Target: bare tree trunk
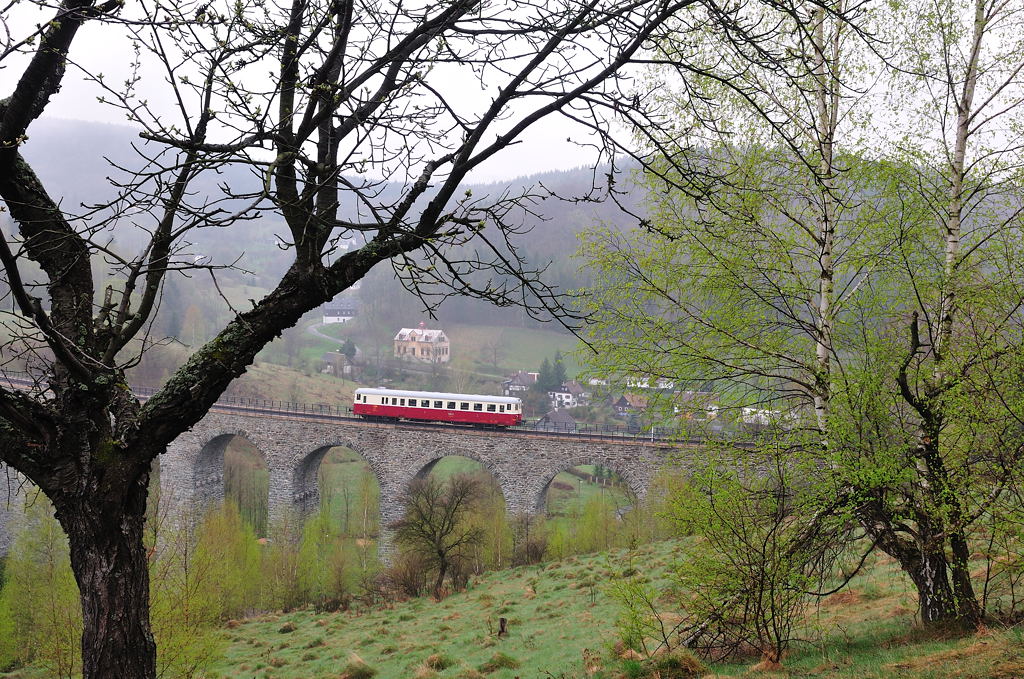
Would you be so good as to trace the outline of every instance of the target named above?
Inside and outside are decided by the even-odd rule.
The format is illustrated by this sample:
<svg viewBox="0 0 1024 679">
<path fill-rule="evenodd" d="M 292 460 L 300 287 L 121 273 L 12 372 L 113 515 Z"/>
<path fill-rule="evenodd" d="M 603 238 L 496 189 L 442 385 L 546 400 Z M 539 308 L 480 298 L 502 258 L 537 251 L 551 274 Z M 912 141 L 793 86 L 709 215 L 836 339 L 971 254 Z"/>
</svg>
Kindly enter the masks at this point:
<svg viewBox="0 0 1024 679">
<path fill-rule="evenodd" d="M 962 569 L 950 563 L 941 544 L 941 538 L 936 538 L 939 543 L 924 550 L 907 551 L 896 557 L 905 571 L 909 574 L 917 590 L 919 599 L 919 613 L 921 622 L 926 628 L 970 630 L 975 629 L 980 622 L 980 610 L 973 594 L 968 575 L 967 583 L 969 594 L 952 584 L 950 580 L 956 581 L 963 577 Z"/>
<path fill-rule="evenodd" d="M 69 538 L 72 568 L 79 587 L 83 613 L 82 655 L 83 661 L 83 679 L 153 679 L 156 675 L 156 647 L 149 623 L 149 571 L 143 540 L 147 488 L 144 484 L 126 491 L 126 496 L 101 505 L 90 501 L 57 503 L 57 516 Z"/>
<path fill-rule="evenodd" d="M 440 600 L 442 596 L 442 590 L 443 584 L 448 568 L 448 562 L 445 554 L 443 550 L 438 550 L 439 565 L 438 566 L 438 574 L 433 588 L 435 598 Z"/>
<path fill-rule="evenodd" d="M 966 550 L 967 543 L 960 528 L 949 528 L 943 523 L 937 524 L 924 515 L 916 516 L 915 540 L 898 537 L 889 529 L 891 518 L 884 516 L 881 503 L 870 502 L 861 507 L 861 520 L 883 551 L 898 561 L 902 569 L 911 579 L 918 593 L 920 621 L 926 628 L 968 630 L 976 629 L 982 621 L 981 610 L 970 581 Z M 952 544 L 952 561 L 947 549 Z"/>
</svg>

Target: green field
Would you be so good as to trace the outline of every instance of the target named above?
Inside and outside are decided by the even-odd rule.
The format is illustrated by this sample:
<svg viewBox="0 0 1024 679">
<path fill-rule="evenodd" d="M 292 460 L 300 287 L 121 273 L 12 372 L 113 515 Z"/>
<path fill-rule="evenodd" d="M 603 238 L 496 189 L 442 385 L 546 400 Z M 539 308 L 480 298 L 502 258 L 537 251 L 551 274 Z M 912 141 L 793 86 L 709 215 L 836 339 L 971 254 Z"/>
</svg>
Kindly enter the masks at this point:
<svg viewBox="0 0 1024 679">
<path fill-rule="evenodd" d="M 571 376 L 577 372 L 578 367 L 573 357 L 569 355 L 577 346 L 576 338 L 563 332 L 551 330 L 516 328 L 497 326 L 475 326 L 460 324 L 439 324 L 451 340 L 452 366 L 469 370 L 481 376 L 502 377 L 516 370 L 537 371 L 544 357 L 552 358 L 557 350 L 562 352 L 567 373 Z M 372 354 L 373 347 L 363 345 L 368 341 L 361 335 L 357 325 L 332 324 L 319 327 L 319 332 L 341 339 L 351 336 L 364 343 L 359 346 L 365 354 Z M 313 342 L 320 353 L 337 348 L 307 333 L 311 353 Z M 499 359 L 497 372 L 492 364 L 487 347 L 492 345 L 498 347 Z M 391 356 L 392 346 L 389 340 L 383 348 L 384 356 Z"/>
<path fill-rule="evenodd" d="M 609 650 L 617 639 L 615 622 L 620 608 L 608 593 L 608 584 L 625 573 L 634 573 L 660 588 L 672 563 L 686 548 L 686 541 L 667 541 L 643 547 L 491 573 L 473 580 L 467 591 L 454 594 L 440 602 L 419 598 L 380 609 L 320 615 L 306 611 L 269 615 L 233 624 L 225 632 L 228 643 L 224 656 L 205 677 L 230 677 L 335 679 L 345 675 L 345 667 L 358 658 L 383 678 L 495 678 L 626 679 L 629 668 Z M 828 679 L 937 679 L 956 676 L 968 679 L 1009 679 L 1024 676 L 1024 645 L 1019 628 L 989 630 L 967 637 L 928 638 L 915 630 L 914 596 L 886 558 L 870 558 L 867 573 L 855 579 L 848 590 L 823 600 L 813 611 L 781 670 L 750 673 L 759 658 L 749 657 L 735 663 L 713 666 L 706 677 L 820 677 Z M 499 617 L 509 620 L 509 634 L 499 639 L 496 635 Z M 590 674 L 583 667 L 584 652 L 593 657 Z M 516 667 L 494 667 L 496 658 Z"/>
</svg>

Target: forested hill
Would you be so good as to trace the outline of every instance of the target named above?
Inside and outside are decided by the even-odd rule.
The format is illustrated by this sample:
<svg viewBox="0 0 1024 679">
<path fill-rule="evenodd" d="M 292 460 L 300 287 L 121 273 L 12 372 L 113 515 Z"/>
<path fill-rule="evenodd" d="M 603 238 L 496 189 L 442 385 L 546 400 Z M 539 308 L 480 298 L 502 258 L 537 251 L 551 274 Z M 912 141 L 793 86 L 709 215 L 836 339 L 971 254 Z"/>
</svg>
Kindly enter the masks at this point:
<svg viewBox="0 0 1024 679">
<path fill-rule="evenodd" d="M 133 129 L 126 126 L 67 120 L 42 119 L 33 126 L 30 138 L 23 148 L 23 153 L 36 169 L 50 192 L 69 212 L 79 212 L 79 206 L 102 203 L 113 195 L 110 179 L 123 179 L 125 174 L 112 165 L 135 167 L 139 161 L 132 145 L 146 152 L 153 152 Z M 556 195 L 530 207 L 537 215 L 522 215 L 523 223 L 534 228 L 528 237 L 521 239 L 524 249 L 539 261 L 549 259 L 555 263 L 555 276 L 571 278 L 575 267 L 566 261 L 576 247 L 575 234 L 597 223 L 628 225 L 630 218 L 611 202 L 596 202 L 582 198 L 589 194 L 600 195 L 602 191 L 590 192 L 594 183 L 605 184 L 607 169 L 579 168 L 565 171 L 542 173 L 498 183 L 468 185 L 475 199 L 526 186 L 535 187 L 537 194 L 551 193 Z M 249 263 L 262 283 L 268 283 L 277 270 L 267 271 L 263 258 L 277 250 L 275 235 L 284 235 L 284 226 L 275 215 L 269 215 L 244 227 L 246 256 L 242 264 Z M 233 258 L 239 250 L 239 236 L 231 230 L 204 229 L 195 234 L 196 249 L 209 256 L 220 255 L 224 259 Z M 219 183 L 252 190 L 260 180 L 247 168 L 225 168 L 220 175 L 211 174 L 197 186 L 199 192 L 217 195 Z M 634 191 L 619 195 L 633 211 L 640 203 Z M 629 177 L 620 177 L 617 189 L 629 185 Z M 125 246 L 135 245 L 129 238 Z"/>
<path fill-rule="evenodd" d="M 628 228 L 636 222 L 611 201 L 594 201 L 603 192 L 592 187 L 605 185 L 607 169 L 579 168 L 560 172 L 548 172 L 497 183 L 467 185 L 475 200 L 532 187 L 531 194 L 550 196 L 532 203 L 529 210 L 514 218 L 530 230 L 515 241 L 533 268 L 547 267 L 546 280 L 565 290 L 587 282 L 572 257 L 577 247 L 576 233 L 599 224 Z M 139 158 L 132 146 L 147 154 L 154 150 L 128 126 L 43 118 L 34 125 L 23 150 L 49 191 L 69 213 L 82 213 L 116 195 L 110 181 L 123 181 L 126 176 L 121 168 L 138 167 Z M 271 287 L 288 263 L 280 248 L 287 232 L 279 216 L 269 211 L 265 217 L 230 228 L 204 228 L 191 232 L 186 257 L 205 257 L 214 264 L 235 263 L 247 272 L 219 272 L 227 296 L 242 303 Z M 443 320 L 522 324 L 524 316 L 470 300 L 452 299 L 438 311 Z M 386 297 L 390 306 L 409 314 L 419 313 L 419 302 L 398 288 L 390 269 L 377 267 L 361 295 L 366 303 L 375 301 L 372 297 Z M 260 180 L 249 168 L 236 167 L 209 174 L 196 188 L 198 194 L 219 195 L 219 183 L 252 190 Z M 127 254 L 144 247 L 143 232 L 131 229 L 117 229 L 112 247 Z M 210 281 L 178 276 L 168 282 L 168 291 L 188 298 L 204 292 L 196 286 L 208 286 Z M 632 211 L 640 209 L 642 191 L 622 189 L 632 185 L 631 173 L 617 179 L 618 199 Z M 153 219 L 137 214 L 131 218 L 143 226 Z M 174 312 L 174 302 L 165 298 L 166 305 Z M 179 323 L 171 321 L 170 331 Z"/>
</svg>

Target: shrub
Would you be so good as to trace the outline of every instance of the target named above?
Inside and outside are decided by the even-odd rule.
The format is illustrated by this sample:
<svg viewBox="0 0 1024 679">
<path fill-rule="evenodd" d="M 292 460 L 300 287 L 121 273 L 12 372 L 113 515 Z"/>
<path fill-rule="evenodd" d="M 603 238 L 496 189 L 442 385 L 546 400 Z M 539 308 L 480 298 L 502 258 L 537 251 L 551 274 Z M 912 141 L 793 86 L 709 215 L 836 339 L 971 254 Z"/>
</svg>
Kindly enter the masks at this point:
<svg viewBox="0 0 1024 679">
<path fill-rule="evenodd" d="M 429 656 L 425 661 L 425 665 L 429 668 L 438 671 L 442 671 L 454 665 L 455 663 L 454 659 L 443 653 L 436 653 Z"/>
<path fill-rule="evenodd" d="M 369 666 L 361 659 L 357 657 L 353 657 L 347 665 L 342 669 L 341 679 L 370 679 L 379 673 L 376 669 Z"/>
<path fill-rule="evenodd" d="M 682 649 L 678 649 L 670 653 L 656 658 L 651 661 L 652 668 L 661 679 L 693 679 L 701 676 L 708 671 L 707 667 L 690 652 Z"/>
<path fill-rule="evenodd" d="M 513 669 L 520 666 L 520 662 L 514 658 L 500 651 L 494 654 L 491 658 L 480 666 L 479 669 L 482 673 L 487 674 L 503 668 L 509 668 Z"/>
</svg>

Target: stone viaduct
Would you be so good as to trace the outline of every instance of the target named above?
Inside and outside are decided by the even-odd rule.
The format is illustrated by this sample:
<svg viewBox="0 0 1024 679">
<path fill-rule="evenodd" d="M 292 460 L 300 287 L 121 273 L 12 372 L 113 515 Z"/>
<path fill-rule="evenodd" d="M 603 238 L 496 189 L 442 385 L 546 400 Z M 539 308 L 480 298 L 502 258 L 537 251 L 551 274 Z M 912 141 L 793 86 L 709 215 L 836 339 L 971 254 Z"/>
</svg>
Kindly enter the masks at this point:
<svg viewBox="0 0 1024 679">
<path fill-rule="evenodd" d="M 412 479 L 426 474 L 443 457 L 456 455 L 476 460 L 496 478 L 511 516 L 542 512 L 546 488 L 557 474 L 580 464 L 600 464 L 617 472 L 637 498 L 643 498 L 656 471 L 677 448 L 666 443 L 627 439 L 591 439 L 516 431 L 496 431 L 370 423 L 354 420 L 322 420 L 212 412 L 170 446 L 160 463 L 161 501 L 196 511 L 224 500 L 224 451 L 232 437 L 244 437 L 262 453 L 269 471 L 268 513 L 271 521 L 290 512 L 309 513 L 319 508 L 318 468 L 329 448 L 340 445 L 356 451 L 367 461 L 379 483 L 381 527 L 401 518 L 401 496 Z M 386 531 L 379 543 L 382 555 L 391 550 Z"/>
<path fill-rule="evenodd" d="M 544 510 L 545 490 L 557 474 L 580 464 L 600 464 L 617 472 L 637 499 L 643 498 L 657 469 L 679 450 L 677 445 L 627 438 L 596 439 L 521 430 L 498 431 L 369 422 L 359 420 L 285 414 L 213 411 L 173 442 L 160 461 L 161 513 L 185 522 L 224 500 L 224 451 L 233 437 L 244 437 L 260 451 L 269 469 L 268 514 L 271 521 L 291 513 L 308 514 L 319 508 L 318 469 L 330 447 L 343 446 L 358 452 L 368 463 L 379 482 L 382 535 L 377 545 L 385 558 L 392 547 L 385 527 L 401 517 L 401 496 L 413 478 L 426 475 L 441 458 L 456 455 L 476 460 L 495 477 L 504 497 L 509 515 L 531 515 Z M 0 552 L 5 554 L 23 506 L 36 491 L 26 491 L 11 470 L 0 485 Z"/>
</svg>

